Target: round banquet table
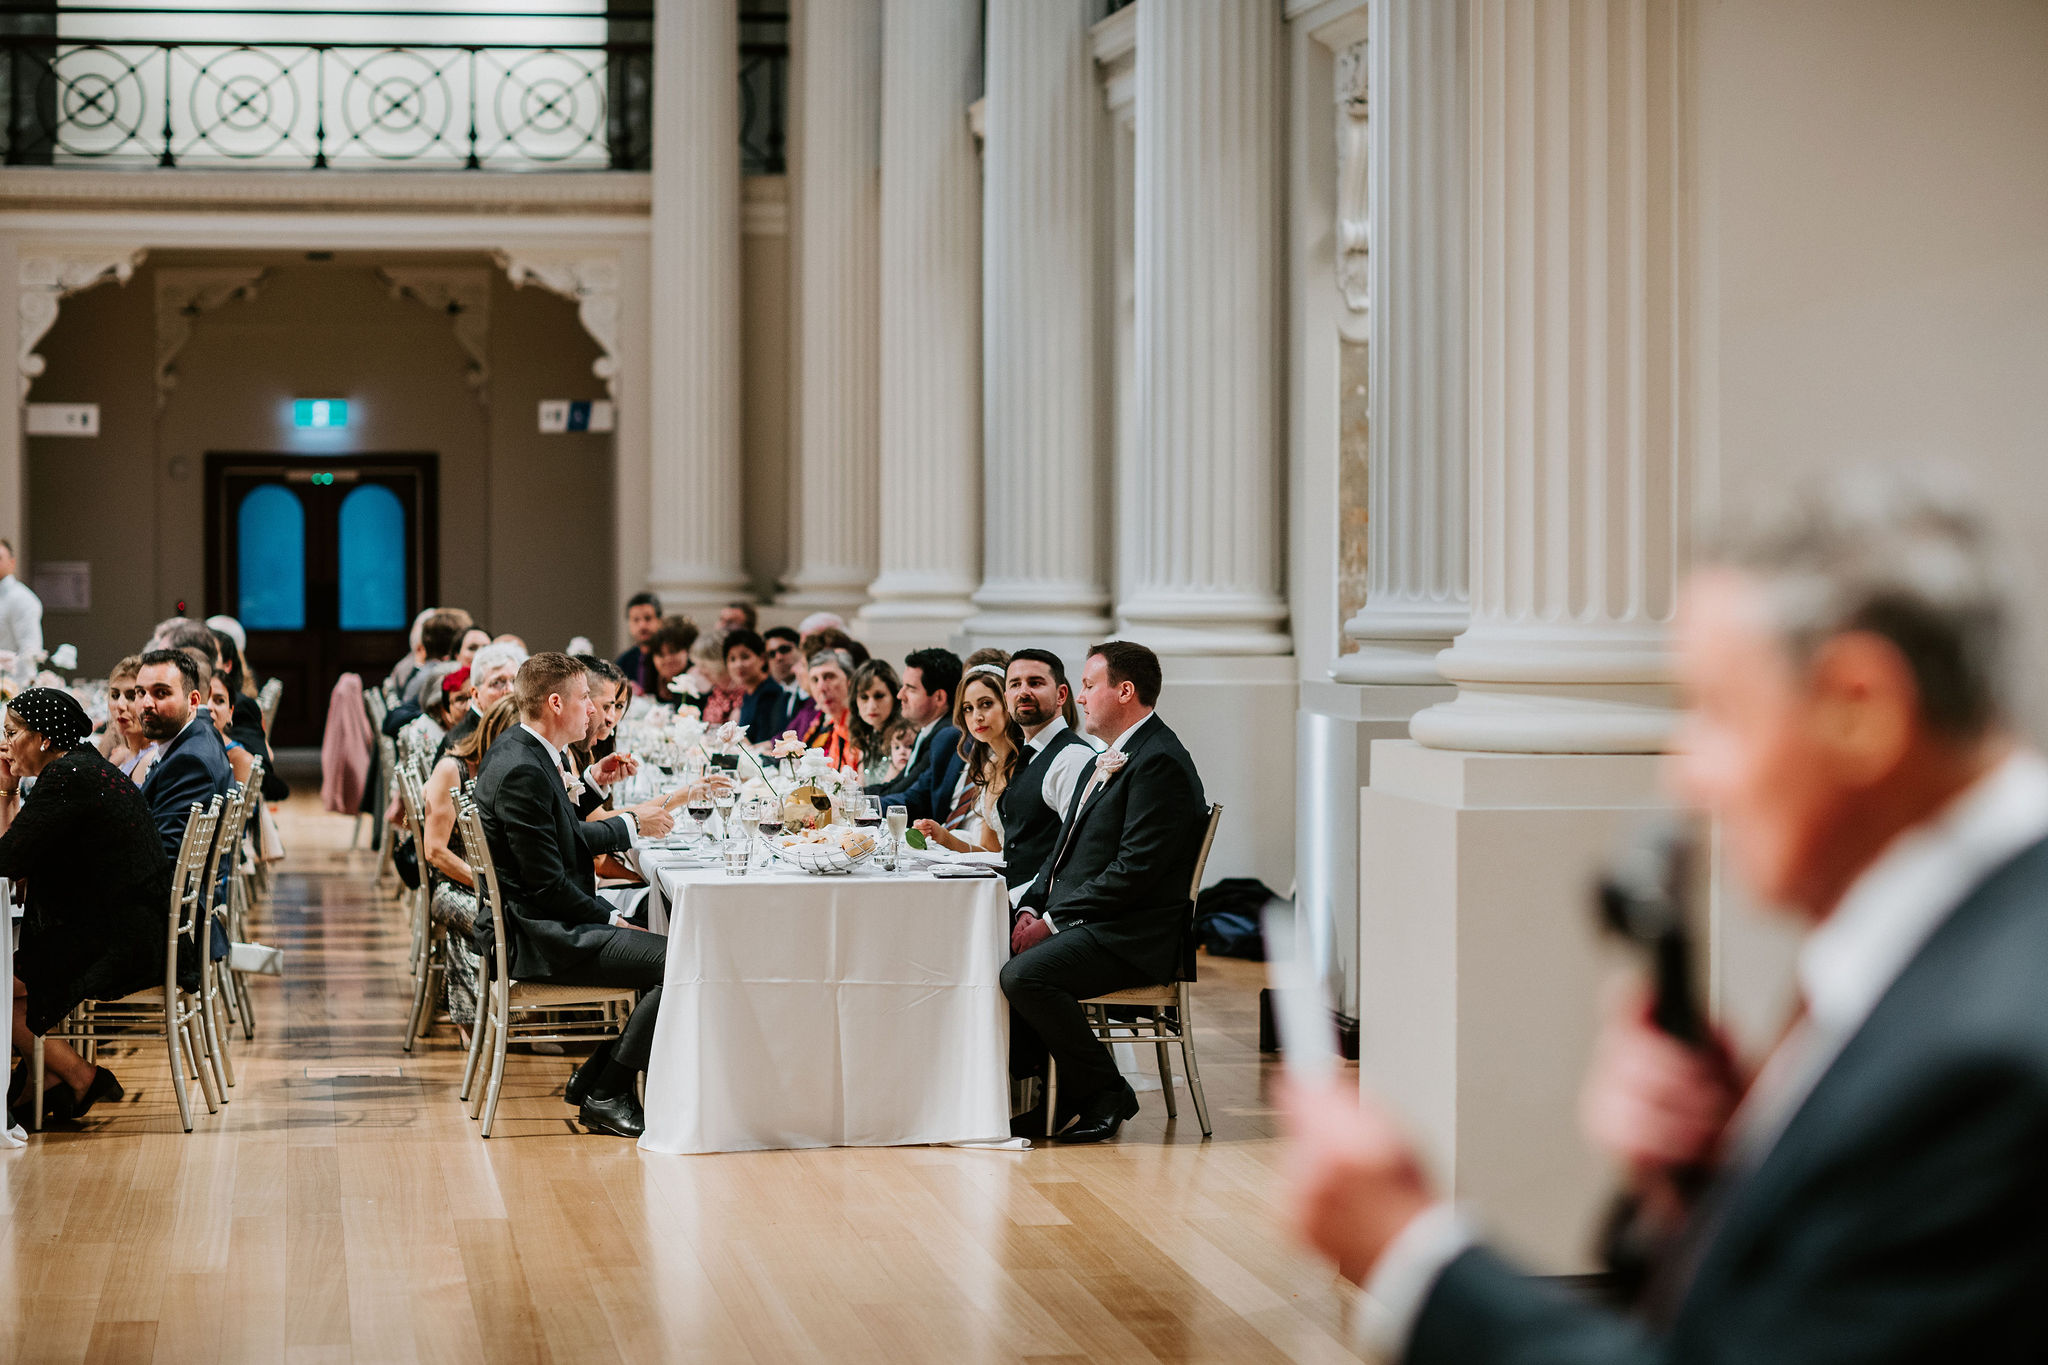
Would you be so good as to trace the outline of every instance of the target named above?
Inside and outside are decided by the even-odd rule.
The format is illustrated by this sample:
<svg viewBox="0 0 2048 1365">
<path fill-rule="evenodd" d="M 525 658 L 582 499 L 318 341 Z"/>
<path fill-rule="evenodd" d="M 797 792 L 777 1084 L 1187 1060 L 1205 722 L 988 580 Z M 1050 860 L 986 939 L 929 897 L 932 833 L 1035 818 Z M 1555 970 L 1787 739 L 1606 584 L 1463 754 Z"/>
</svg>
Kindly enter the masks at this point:
<svg viewBox="0 0 2048 1365">
<path fill-rule="evenodd" d="M 863 868 L 850 875 L 816 876 L 777 866 L 734 878 L 681 855 L 648 854 L 644 865 L 667 903 L 669 943 L 664 988 L 646 1079 L 644 1151 L 666 1153 L 1003 1141 L 1009 1139 L 1008 1011 L 997 977 L 1008 956 L 1009 901 L 1000 877 L 948 879 Z"/>
</svg>

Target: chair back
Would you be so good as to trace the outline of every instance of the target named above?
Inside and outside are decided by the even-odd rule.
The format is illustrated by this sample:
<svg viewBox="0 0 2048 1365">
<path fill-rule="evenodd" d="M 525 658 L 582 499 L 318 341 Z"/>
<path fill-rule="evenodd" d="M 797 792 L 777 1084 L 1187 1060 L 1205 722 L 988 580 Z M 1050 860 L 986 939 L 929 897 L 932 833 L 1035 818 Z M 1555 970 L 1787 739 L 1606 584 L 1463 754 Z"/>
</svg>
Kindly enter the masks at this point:
<svg viewBox="0 0 2048 1365">
<path fill-rule="evenodd" d="M 220 910 L 220 890 L 225 877 L 233 868 L 233 854 L 229 851 L 239 847 L 241 822 L 248 808 L 247 795 L 250 789 L 248 783 L 232 785 L 225 797 L 215 797 L 218 808 L 217 827 L 203 861 L 203 877 L 199 884 L 205 913 L 209 915 Z M 228 860 L 226 871 L 222 866 L 224 855 Z"/>
<path fill-rule="evenodd" d="M 458 821 L 462 831 L 465 857 L 476 878 L 475 890 L 481 910 L 487 906 L 493 928 L 493 959 L 485 965 L 495 971 L 495 980 L 510 983 L 508 938 L 499 884 L 492 856 L 481 820 L 480 808 L 466 791 L 457 796 Z"/>
<path fill-rule="evenodd" d="M 422 878 L 429 879 L 432 867 L 427 860 L 424 826 L 424 806 L 423 785 L 420 777 L 412 767 L 401 764 L 397 775 L 401 815 L 414 842 Z"/>
<path fill-rule="evenodd" d="M 218 795 L 204 809 L 195 801 L 189 808 L 186 828 L 173 864 L 168 911 L 166 1006 L 176 998 L 178 945 L 181 938 L 188 939 L 203 952 L 202 926 L 207 897 L 206 876 L 224 803 Z"/>
<path fill-rule="evenodd" d="M 1191 982 L 1196 980 L 1196 949 L 1197 945 L 1194 922 L 1205 873 L 1206 865 L 1220 821 L 1223 806 L 1219 803 L 1212 803 L 1208 809 L 1204 831 L 1192 873 L 1188 904 L 1188 921 L 1184 931 L 1180 979 Z"/>
<path fill-rule="evenodd" d="M 259 690 L 257 698 L 264 733 L 267 738 L 271 732 L 279 705 L 283 686 L 281 679 L 274 677 L 264 683 Z"/>
</svg>

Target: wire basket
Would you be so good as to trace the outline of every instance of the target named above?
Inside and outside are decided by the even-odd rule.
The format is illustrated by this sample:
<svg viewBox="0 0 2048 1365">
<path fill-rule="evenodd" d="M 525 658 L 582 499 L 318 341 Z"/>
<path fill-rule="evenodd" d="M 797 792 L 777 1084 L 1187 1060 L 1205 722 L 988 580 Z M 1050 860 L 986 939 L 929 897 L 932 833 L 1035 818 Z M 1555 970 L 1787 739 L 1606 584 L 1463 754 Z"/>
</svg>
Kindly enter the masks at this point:
<svg viewBox="0 0 2048 1365">
<path fill-rule="evenodd" d="M 775 844 L 776 857 L 803 871 L 816 875 L 839 875 L 851 873 L 855 868 L 870 860 L 879 847 L 880 840 L 871 835 L 866 835 L 866 848 L 853 854 L 834 842 Z"/>
</svg>

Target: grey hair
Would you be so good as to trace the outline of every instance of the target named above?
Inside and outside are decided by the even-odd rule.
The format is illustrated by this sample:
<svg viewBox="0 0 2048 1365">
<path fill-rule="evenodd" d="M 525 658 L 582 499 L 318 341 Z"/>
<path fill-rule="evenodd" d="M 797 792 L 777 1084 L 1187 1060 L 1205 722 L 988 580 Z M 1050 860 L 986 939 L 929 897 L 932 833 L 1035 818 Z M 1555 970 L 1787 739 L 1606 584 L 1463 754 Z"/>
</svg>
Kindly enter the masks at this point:
<svg viewBox="0 0 2048 1365">
<path fill-rule="evenodd" d="M 825 664 L 835 665 L 850 678 L 855 670 L 851 655 L 848 651 L 840 649 L 821 649 L 810 655 L 807 661 L 808 666 L 815 667 Z"/>
<path fill-rule="evenodd" d="M 512 643 L 493 643 L 479 648 L 471 662 L 471 685 L 487 674 L 501 669 L 516 672 L 528 657 L 527 651 Z"/>
<path fill-rule="evenodd" d="M 2012 582 L 1986 519 L 1970 498 L 1921 477 L 1865 469 L 1804 488 L 1753 527 L 1723 538 L 1703 558 L 1753 578 L 1763 590 L 1773 625 L 1798 663 L 1805 664 L 1826 639 L 1848 632 L 1868 632 L 1896 646 L 1914 675 L 1922 718 L 1935 730 L 1961 739 L 1981 735 L 2010 713 L 2012 691 L 2007 646 L 2014 617 L 2005 584 Z"/>
</svg>

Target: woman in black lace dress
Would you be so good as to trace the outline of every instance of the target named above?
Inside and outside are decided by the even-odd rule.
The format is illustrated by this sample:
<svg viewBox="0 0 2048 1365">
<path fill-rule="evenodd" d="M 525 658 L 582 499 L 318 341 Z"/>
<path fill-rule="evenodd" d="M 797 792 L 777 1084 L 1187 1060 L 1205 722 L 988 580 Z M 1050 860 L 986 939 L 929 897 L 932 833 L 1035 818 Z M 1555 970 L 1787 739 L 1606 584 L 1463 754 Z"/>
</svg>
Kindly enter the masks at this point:
<svg viewBox="0 0 2048 1365">
<path fill-rule="evenodd" d="M 37 687 L 14 697 L 4 717 L 5 747 L 0 763 L 0 877 L 27 881 L 25 911 L 15 969 L 12 1034 L 15 1050 L 21 1054 L 84 999 L 115 999 L 164 981 L 170 868 L 149 807 L 136 786 L 89 743 L 90 721 L 69 693 Z M 109 1071 L 85 1063 L 69 1046 L 55 1041 L 46 1044 L 47 1106 L 60 1117 L 78 1117 L 100 1099 L 119 1099 L 122 1089 Z M 33 779 L 32 790 L 22 796 L 22 779 Z"/>
</svg>

